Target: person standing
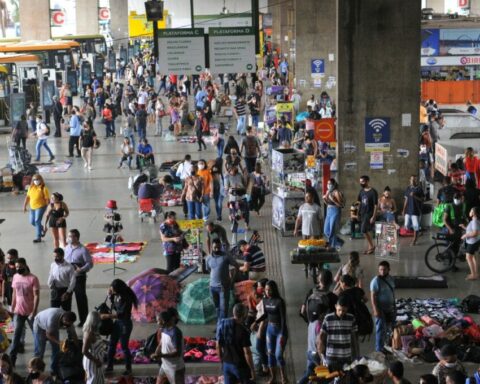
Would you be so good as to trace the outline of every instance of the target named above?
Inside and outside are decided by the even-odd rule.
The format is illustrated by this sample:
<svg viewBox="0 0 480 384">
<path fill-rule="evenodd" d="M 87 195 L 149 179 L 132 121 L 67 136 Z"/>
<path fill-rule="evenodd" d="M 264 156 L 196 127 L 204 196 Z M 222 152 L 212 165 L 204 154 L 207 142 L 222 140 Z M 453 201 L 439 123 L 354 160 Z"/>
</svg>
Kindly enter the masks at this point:
<svg viewBox="0 0 480 384">
<path fill-rule="evenodd" d="M 364 252 L 364 254 L 374 254 L 375 248 L 372 237 L 372 233 L 376 219 L 378 204 L 378 194 L 376 190 L 369 186 L 370 176 L 364 175 L 360 177 L 360 183 L 361 189 L 357 199 L 359 203 L 359 212 L 361 224 L 361 232 L 364 234 L 368 244 L 368 248 Z"/>
<path fill-rule="evenodd" d="M 244 322 L 247 316 L 247 309 L 243 304 L 239 303 L 233 307 L 233 318 L 224 319 L 220 321 L 216 334 L 217 343 L 216 344 L 217 353 L 222 362 L 224 380 L 225 384 L 236 383 L 246 384 L 255 382 L 255 370 L 251 351 L 250 332 L 244 327 Z"/>
<path fill-rule="evenodd" d="M 52 99 L 54 101 L 53 110 L 53 117 L 55 125 L 55 131 L 54 136 L 57 137 L 61 137 L 61 123 L 63 112 L 63 107 L 57 96 L 53 96 Z"/>
<path fill-rule="evenodd" d="M 422 207 L 422 204 L 424 200 L 424 193 L 421 187 L 419 186 L 417 177 L 413 174 L 410 178 L 410 184 L 407 188 L 404 194 L 404 204 L 402 214 L 405 219 L 405 227 L 408 229 L 411 225 L 414 231 L 414 236 L 411 245 L 415 245 L 417 240 L 418 233 L 420 229 L 420 219 Z"/>
<path fill-rule="evenodd" d="M 86 320 L 88 313 L 88 300 L 86 292 L 86 286 L 87 274 L 93 267 L 93 260 L 87 248 L 80 243 L 80 233 L 76 228 L 69 231 L 67 239 L 67 245 L 65 249 L 65 260 L 73 266 L 75 270 L 75 286 L 74 291 L 77 304 L 79 319 L 79 327 L 83 326 Z"/>
<path fill-rule="evenodd" d="M 103 384 L 105 381 L 103 369 L 103 361 L 105 353 L 104 343 L 99 332 L 101 321 L 100 314 L 95 311 L 91 311 L 88 315 L 83 326 L 83 344 L 82 342 L 83 365 L 86 375 L 86 384 Z"/>
<path fill-rule="evenodd" d="M 139 140 L 145 139 L 146 138 L 146 134 L 147 122 L 148 115 L 145 108 L 145 105 L 139 103 L 139 107 L 135 114 L 136 125 L 138 136 L 139 136 Z"/>
<path fill-rule="evenodd" d="M 478 267 L 476 257 L 475 255 L 480 247 L 480 207 L 472 207 L 469 213 L 470 221 L 467 226 L 465 234 L 462 236 L 462 240 L 466 240 L 466 259 L 470 270 L 470 274 L 466 276 L 466 280 L 478 280 Z"/>
<path fill-rule="evenodd" d="M 24 201 L 23 207 L 23 211 L 27 212 L 27 204 L 30 208 L 29 219 L 31 225 L 35 227 L 36 232 L 36 236 L 33 242 L 36 243 L 41 243 L 42 234 L 43 230 L 42 223 L 43 216 L 47 208 L 50 198 L 49 191 L 45 184 L 43 177 L 36 173 L 33 177 Z"/>
<path fill-rule="evenodd" d="M 48 227 L 50 227 L 52 231 L 52 235 L 54 240 L 54 248 L 60 247 L 64 248 L 66 244 L 66 226 L 67 228 L 66 219 L 69 214 L 68 206 L 64 203 L 63 199 L 63 195 L 55 191 L 51 196 L 51 201 L 47 209 L 45 216 L 46 216 L 45 223 L 45 234 L 48 230 Z"/>
<path fill-rule="evenodd" d="M 235 105 L 234 110 L 235 116 L 237 120 L 237 134 L 242 135 L 244 135 L 246 131 L 246 104 L 244 96 L 242 95 L 243 96 L 239 96 Z"/>
<path fill-rule="evenodd" d="M 101 108 L 102 121 L 105 125 L 106 133 L 105 138 L 112 137 L 116 137 L 115 132 L 113 128 L 113 115 L 111 109 L 106 106 Z"/>
<path fill-rule="evenodd" d="M 13 290 L 12 286 L 13 278 L 16 273 L 16 262 L 18 258 L 18 250 L 12 248 L 7 251 L 6 256 L 6 264 L 3 266 L 1 276 L 2 274 L 2 292 L 1 303 L 7 306 L 11 306 L 12 304 Z"/>
<path fill-rule="evenodd" d="M 392 331 L 396 316 L 395 298 L 395 294 L 394 290 L 395 286 L 394 280 L 390 275 L 390 264 L 386 260 L 379 262 L 378 269 L 378 275 L 371 280 L 370 286 L 372 311 L 375 318 L 375 348 L 376 352 L 384 352 L 385 348 L 384 345 Z"/>
<path fill-rule="evenodd" d="M 203 212 L 203 219 L 206 223 L 209 219 L 210 211 L 210 201 L 213 197 L 213 179 L 210 168 L 209 170 L 206 162 L 203 158 L 198 161 L 198 170 L 197 175 L 202 178 L 203 182 L 202 208 Z"/>
<path fill-rule="evenodd" d="M 198 170 L 197 165 L 193 165 L 191 170 L 191 174 L 185 181 L 185 182 L 181 197 L 182 201 L 186 201 L 188 213 L 188 220 L 198 219 L 202 219 L 202 199 L 204 192 L 205 187 L 203 181 L 201 177 L 196 174 Z"/>
<path fill-rule="evenodd" d="M 215 224 L 212 220 L 206 224 L 207 236 L 207 250 L 208 254 L 211 254 L 212 248 L 212 243 L 214 239 L 219 239 L 222 245 L 222 250 L 227 252 L 230 248 L 230 245 L 228 239 L 227 233 L 224 227 L 219 224 Z"/>
<path fill-rule="evenodd" d="M 183 357 L 184 351 L 184 341 L 182 332 L 176 325 L 176 316 L 175 311 L 168 310 L 162 312 L 159 314 L 160 332 L 159 342 L 154 354 L 151 355 L 151 358 L 156 360 L 161 359 L 161 366 L 157 378 L 157 383 L 163 383 L 166 378 L 170 384 L 184 384 L 185 380 L 185 365 Z"/>
<path fill-rule="evenodd" d="M 184 247 L 184 243 L 183 232 L 176 221 L 176 213 L 173 211 L 169 211 L 165 213 L 165 220 L 160 226 L 160 234 L 162 242 L 164 255 L 166 259 L 166 269 L 168 273 L 172 272 L 180 267 L 180 263 L 181 253 Z"/>
<path fill-rule="evenodd" d="M 106 372 L 113 372 L 114 358 L 118 341 L 120 341 L 125 358 L 126 369 L 123 374 L 125 377 L 131 375 L 132 367 L 132 357 L 128 345 L 133 326 L 131 315 L 132 307 L 138 308 L 138 300 L 135 294 L 130 287 L 128 287 L 124 281 L 119 279 L 112 280 L 108 292 L 114 313 L 100 314 L 102 320 L 107 319 L 114 319 L 113 331 L 110 337 L 108 352 Z"/>
<path fill-rule="evenodd" d="M 20 148 L 20 144 L 22 144 L 24 150 L 25 148 L 26 150 L 26 141 L 28 137 L 28 126 L 25 115 L 21 115 L 20 119 L 17 123 L 15 127 L 12 132 L 12 139 L 17 147 Z"/>
<path fill-rule="evenodd" d="M 48 308 L 38 313 L 35 317 L 33 325 L 34 339 L 34 356 L 43 359 L 47 340 L 50 342 L 52 350 L 50 370 L 56 375 L 58 375 L 59 364 L 58 357 L 61 342 L 59 333 L 61 329 L 66 329 L 69 338 L 77 342 L 77 336 L 73 325 L 76 321 L 76 317 L 75 313 L 58 308 Z"/>
<path fill-rule="evenodd" d="M 260 101 L 261 99 L 259 94 L 255 91 L 248 97 L 247 103 L 249 107 L 250 113 L 252 120 L 252 126 L 256 128 L 258 128 L 259 117 L 260 113 Z"/>
<path fill-rule="evenodd" d="M 215 204 L 216 217 L 218 222 L 222 222 L 223 201 L 225 194 L 223 178 L 222 165 L 222 160 L 218 158 L 216 162 L 211 168 L 212 179 L 213 191 L 213 197 Z"/>
<path fill-rule="evenodd" d="M 324 233 L 328 241 L 329 248 L 337 248 L 343 246 L 343 240 L 337 237 L 338 228 L 341 215 L 341 210 L 344 206 L 344 199 L 343 195 L 338 188 L 338 184 L 335 179 L 331 178 L 327 183 L 327 190 L 323 197 L 324 202 L 327 207 L 324 228 Z"/>
<path fill-rule="evenodd" d="M 217 311 L 217 324 L 222 319 L 227 317 L 229 307 L 230 291 L 231 282 L 229 268 L 230 265 L 237 269 L 238 269 L 237 262 L 228 254 L 222 251 L 222 244 L 219 238 L 212 241 L 212 252 L 206 259 L 206 268 L 210 273 L 210 292 Z"/>
<path fill-rule="evenodd" d="M 203 138 L 204 124 L 208 124 L 204 115 L 201 110 L 197 110 L 196 113 L 196 118 L 194 124 L 194 129 L 196 136 L 198 147 L 198 151 L 202 151 L 202 144 L 203 146 L 205 151 L 207 149 L 206 144 Z"/>
<path fill-rule="evenodd" d="M 263 206 L 265 202 L 265 198 L 267 190 L 267 180 L 265 175 L 262 170 L 261 163 L 256 163 L 254 171 L 251 176 L 252 187 L 251 192 L 251 196 L 250 209 L 256 211 L 258 217 L 260 215 L 260 211 Z"/>
<path fill-rule="evenodd" d="M 261 153 L 260 143 L 253 130 L 252 126 L 247 126 L 247 135 L 243 139 L 241 144 L 240 153 L 244 152 L 244 158 L 247 172 L 250 174 L 255 171 L 255 166 L 257 159 Z"/>
<path fill-rule="evenodd" d="M 40 284 L 37 276 L 31 273 L 24 258 L 18 258 L 15 263 L 16 273 L 13 277 L 12 286 L 12 303 L 11 310 L 14 315 L 14 321 L 15 327 L 13 339 L 9 352 L 13 366 L 15 366 L 17 355 L 23 348 L 21 340 L 22 335 L 25 331 L 25 323 L 27 322 L 33 333 L 33 320 L 37 313 L 39 301 Z"/>
<path fill-rule="evenodd" d="M 71 311 L 72 294 L 75 288 L 76 280 L 74 266 L 64 260 L 64 250 L 61 248 L 55 248 L 53 252 L 54 256 L 54 262 L 51 264 L 47 284 L 50 289 L 50 306 L 56 308 L 60 307 L 66 311 Z"/>
<path fill-rule="evenodd" d="M 358 328 L 355 317 L 348 312 L 348 301 L 343 297 L 338 300 L 335 306 L 335 312 L 326 315 L 323 321 L 318 342 L 317 349 L 325 366 L 326 364 L 331 372 L 342 368 L 344 364 L 350 364 L 358 355 L 359 347 L 357 333 Z"/>
<path fill-rule="evenodd" d="M 322 220 L 321 207 L 314 203 L 314 199 L 312 193 L 308 192 L 305 195 L 305 203 L 300 206 L 295 224 L 294 232 L 294 236 L 298 236 L 300 224 L 301 226 L 301 233 L 304 239 L 311 238 L 318 238 L 321 236 Z"/>
<path fill-rule="evenodd" d="M 81 152 L 82 157 L 84 161 L 84 168 L 88 168 L 90 172 L 92 169 L 92 158 L 93 150 L 97 145 L 97 137 L 96 133 L 93 128 L 91 121 L 86 121 L 88 122 L 83 123 L 83 129 L 80 134 Z"/>
<path fill-rule="evenodd" d="M 166 116 L 165 107 L 160 97 L 161 96 L 158 96 L 155 105 L 155 125 L 156 127 L 155 132 L 155 136 L 159 136 L 162 137 L 163 135 L 163 125 L 162 118 Z"/>
<path fill-rule="evenodd" d="M 70 135 L 69 140 L 69 155 L 66 157 L 73 157 L 74 147 L 76 147 L 77 153 L 76 157 L 81 157 L 80 146 L 80 136 L 82 128 L 82 124 L 81 124 L 79 116 L 77 114 L 74 108 L 71 113 L 72 113 L 70 120 L 69 131 Z"/>
<path fill-rule="evenodd" d="M 50 161 L 54 161 L 55 157 L 47 143 L 48 136 L 50 133 L 50 131 L 46 124 L 42 119 L 42 115 L 38 114 L 36 121 L 36 128 L 35 135 L 37 136 L 36 151 L 36 157 L 35 161 L 38 162 L 40 161 L 41 151 L 42 145 L 46 149 L 50 157 Z"/>
</svg>

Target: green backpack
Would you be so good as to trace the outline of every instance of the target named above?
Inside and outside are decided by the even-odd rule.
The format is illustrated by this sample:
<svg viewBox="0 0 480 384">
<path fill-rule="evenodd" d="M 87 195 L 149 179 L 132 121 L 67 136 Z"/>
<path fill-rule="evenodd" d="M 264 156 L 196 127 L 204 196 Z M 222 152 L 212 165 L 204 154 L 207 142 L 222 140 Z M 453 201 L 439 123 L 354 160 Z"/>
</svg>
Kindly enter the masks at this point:
<svg viewBox="0 0 480 384">
<path fill-rule="evenodd" d="M 432 217 L 432 224 L 438 227 L 444 227 L 443 218 L 444 213 L 446 208 L 450 209 L 450 215 L 451 220 L 455 220 L 455 212 L 452 203 L 441 203 L 434 209 Z M 462 203 L 463 212 L 463 216 L 465 216 L 465 210 L 466 208 L 464 203 Z"/>
</svg>

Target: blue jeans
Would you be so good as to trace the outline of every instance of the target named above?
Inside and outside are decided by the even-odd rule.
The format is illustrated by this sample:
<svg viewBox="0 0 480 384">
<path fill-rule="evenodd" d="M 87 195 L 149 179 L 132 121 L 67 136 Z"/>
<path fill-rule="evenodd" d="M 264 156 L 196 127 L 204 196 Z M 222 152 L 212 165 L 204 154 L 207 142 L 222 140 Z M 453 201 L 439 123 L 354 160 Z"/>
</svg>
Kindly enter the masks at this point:
<svg viewBox="0 0 480 384">
<path fill-rule="evenodd" d="M 266 337 L 266 341 L 268 357 L 268 367 L 272 368 L 278 365 L 282 367 L 285 366 L 285 361 L 283 355 L 286 342 L 286 336 L 281 333 L 281 328 L 277 325 L 272 323 L 268 323 L 267 328 Z M 283 337 L 283 346 L 281 340 Z"/>
<path fill-rule="evenodd" d="M 198 219 L 202 219 L 202 204 L 201 202 L 193 201 L 186 201 L 187 205 L 188 214 L 188 218 L 189 220 Z"/>
<path fill-rule="evenodd" d="M 54 156 L 52 152 L 47 143 L 47 139 L 38 139 L 36 143 L 36 161 L 39 161 L 40 159 L 41 146 L 45 147 L 51 158 L 55 157 Z"/>
<path fill-rule="evenodd" d="M 214 196 L 215 208 L 218 221 L 222 219 L 222 213 L 224 196 L 220 194 L 218 196 Z"/>
<path fill-rule="evenodd" d="M 43 359 L 45 351 L 47 341 L 46 332 L 45 330 L 41 329 L 37 326 L 34 326 L 34 356 Z M 51 364 L 50 368 L 53 373 L 58 373 L 58 361 L 59 345 L 50 341 L 52 349 Z M 59 340 L 59 332 L 57 331 L 53 336 Z"/>
<path fill-rule="evenodd" d="M 125 357 L 125 364 L 127 369 L 131 369 L 131 354 L 128 345 L 133 326 L 131 319 L 119 319 L 114 322 L 113 330 L 110 337 L 110 341 L 108 351 L 108 358 L 107 363 L 109 367 L 113 367 L 114 362 L 114 358 L 118 341 L 120 341 L 121 346 Z"/>
<path fill-rule="evenodd" d="M 21 343 L 22 335 L 24 340 L 25 328 L 25 324 L 26 322 L 33 331 L 33 325 L 28 319 L 28 315 L 26 316 L 15 314 L 14 317 L 14 321 L 15 327 L 13 339 L 9 352 L 11 358 L 14 363 L 17 357 L 18 349 Z"/>
<path fill-rule="evenodd" d="M 246 133 L 246 115 L 242 115 L 244 116 L 238 116 L 237 123 L 237 132 L 238 134 L 242 134 Z"/>
<path fill-rule="evenodd" d="M 296 383 L 299 384 L 307 384 L 309 381 L 309 377 L 313 375 L 314 375 L 314 368 L 321 363 L 320 362 L 319 356 L 316 352 L 308 351 L 307 352 L 307 359 L 306 372 L 305 370 L 303 377 Z"/>
<path fill-rule="evenodd" d="M 222 158 L 225 145 L 225 141 L 224 139 L 220 139 L 217 144 L 216 149 L 217 147 L 217 158 Z"/>
<path fill-rule="evenodd" d="M 41 239 L 42 235 L 42 219 L 44 214 L 47 207 L 48 206 L 46 206 L 39 208 L 30 210 L 29 217 L 30 224 L 35 227 L 36 231 L 36 239 Z"/>
<path fill-rule="evenodd" d="M 385 342 L 391 333 L 392 331 L 394 316 L 392 313 L 386 313 L 381 310 L 380 316 L 375 318 L 375 351 L 380 352 L 384 349 Z"/>
<path fill-rule="evenodd" d="M 251 115 L 252 119 L 252 126 L 257 127 L 258 127 L 259 117 L 259 115 Z"/>
<path fill-rule="evenodd" d="M 146 126 L 142 124 L 138 124 L 137 126 L 137 130 L 138 134 L 140 140 L 144 139 L 146 136 Z"/>
<path fill-rule="evenodd" d="M 250 373 L 248 369 L 239 369 L 235 364 L 231 363 L 224 362 L 223 365 L 224 384 L 236 384 L 240 383 L 243 384 L 247 384 L 251 382 L 250 377 Z"/>
<path fill-rule="evenodd" d="M 211 209 L 210 208 L 210 196 L 206 195 L 204 195 L 202 199 L 203 218 L 205 221 L 208 220 L 210 213 Z"/>
<path fill-rule="evenodd" d="M 115 135 L 115 131 L 113 127 L 113 122 L 111 121 L 105 121 L 106 135 L 106 137 L 109 137 Z"/>
<path fill-rule="evenodd" d="M 250 338 L 252 346 L 252 355 L 255 367 L 260 368 L 268 366 L 268 358 L 266 348 L 266 328 L 264 328 L 260 337 L 261 338 L 257 337 L 257 332 L 252 332 Z"/>
<path fill-rule="evenodd" d="M 341 208 L 334 206 L 328 205 L 325 219 L 324 228 L 324 233 L 330 247 L 335 247 L 340 245 L 336 235 L 341 213 Z"/>
<path fill-rule="evenodd" d="M 210 291 L 215 307 L 217 311 L 217 323 L 222 319 L 226 318 L 228 310 L 229 302 L 229 290 L 222 287 L 214 287 L 210 286 Z"/>
</svg>

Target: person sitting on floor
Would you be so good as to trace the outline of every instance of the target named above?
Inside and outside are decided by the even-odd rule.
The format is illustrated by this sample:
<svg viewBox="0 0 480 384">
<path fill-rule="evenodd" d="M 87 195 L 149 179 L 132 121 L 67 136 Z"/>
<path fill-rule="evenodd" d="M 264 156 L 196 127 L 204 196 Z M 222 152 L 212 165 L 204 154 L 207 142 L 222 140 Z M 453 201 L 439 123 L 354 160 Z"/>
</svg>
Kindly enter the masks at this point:
<svg viewBox="0 0 480 384">
<path fill-rule="evenodd" d="M 432 374 L 436 376 L 438 380 L 439 384 L 445 384 L 447 375 L 455 371 L 460 371 L 464 376 L 466 373 L 465 368 L 458 359 L 455 347 L 451 344 L 447 344 L 442 347 L 440 351 L 441 359 L 433 369 Z"/>
<path fill-rule="evenodd" d="M 146 138 L 142 138 L 144 139 L 141 139 L 137 149 L 136 156 L 136 161 L 137 169 L 140 169 L 149 164 L 155 164 L 154 157 L 153 149 Z"/>
</svg>

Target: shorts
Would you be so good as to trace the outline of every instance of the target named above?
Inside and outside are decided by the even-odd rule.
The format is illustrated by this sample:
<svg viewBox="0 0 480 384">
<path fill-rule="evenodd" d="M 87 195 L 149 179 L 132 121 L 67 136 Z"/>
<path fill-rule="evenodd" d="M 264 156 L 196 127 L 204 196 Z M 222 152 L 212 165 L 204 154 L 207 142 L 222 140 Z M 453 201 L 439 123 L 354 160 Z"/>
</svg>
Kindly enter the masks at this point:
<svg viewBox="0 0 480 384">
<path fill-rule="evenodd" d="M 179 369 L 180 370 L 175 370 L 168 368 L 163 365 L 162 365 L 159 370 L 158 375 L 160 377 L 166 377 L 168 380 L 170 384 L 184 384 L 185 382 L 185 368 Z"/>
<path fill-rule="evenodd" d="M 480 241 L 475 242 L 477 243 L 469 244 L 467 242 L 466 247 L 466 251 L 467 253 L 472 255 L 474 254 L 479 250 L 480 246 Z"/>
<path fill-rule="evenodd" d="M 418 232 L 420 228 L 419 221 L 419 217 L 420 216 L 416 215 L 405 214 L 404 221 L 405 219 L 405 226 L 408 230 L 408 228 L 412 228 L 415 232 Z"/>
<path fill-rule="evenodd" d="M 366 234 L 364 233 L 370 232 L 373 230 L 374 224 L 371 224 L 370 221 L 372 215 L 371 214 L 367 214 L 363 216 L 362 215 L 360 219 L 361 225 L 361 233 Z"/>
</svg>

